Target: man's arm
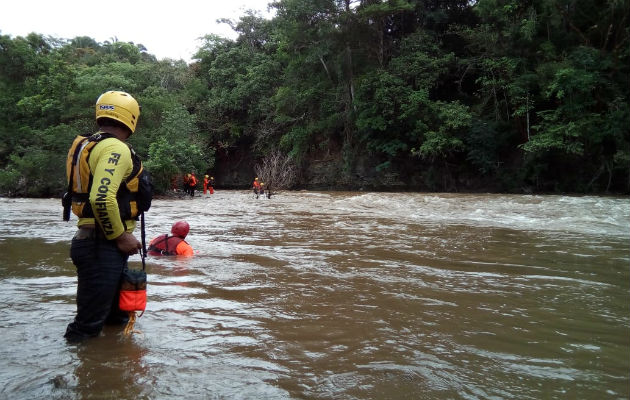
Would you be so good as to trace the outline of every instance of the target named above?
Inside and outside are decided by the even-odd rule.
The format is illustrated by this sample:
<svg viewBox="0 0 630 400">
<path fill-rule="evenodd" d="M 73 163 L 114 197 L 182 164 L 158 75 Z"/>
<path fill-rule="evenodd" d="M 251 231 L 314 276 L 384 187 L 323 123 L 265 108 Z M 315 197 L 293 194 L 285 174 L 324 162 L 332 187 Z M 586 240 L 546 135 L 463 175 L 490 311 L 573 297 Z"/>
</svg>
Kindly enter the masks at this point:
<svg viewBox="0 0 630 400">
<path fill-rule="evenodd" d="M 138 240 L 130 233 L 125 232 L 125 228 L 121 220 L 116 194 L 124 178 L 128 176 L 132 169 L 132 161 L 129 148 L 121 141 L 116 139 L 106 139 L 95 146 L 90 156 L 90 164 L 93 174 L 93 182 L 89 198 L 95 218 L 108 240 L 116 240 L 118 248 L 125 254 L 135 254 L 141 246 Z"/>
</svg>

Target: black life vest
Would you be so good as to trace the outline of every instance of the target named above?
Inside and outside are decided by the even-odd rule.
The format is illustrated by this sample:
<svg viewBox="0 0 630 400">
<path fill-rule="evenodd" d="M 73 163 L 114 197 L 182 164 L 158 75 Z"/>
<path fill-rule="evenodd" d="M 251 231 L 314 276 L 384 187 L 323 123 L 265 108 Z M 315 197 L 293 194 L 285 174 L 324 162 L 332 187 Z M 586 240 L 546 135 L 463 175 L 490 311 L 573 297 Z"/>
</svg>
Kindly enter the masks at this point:
<svg viewBox="0 0 630 400">
<path fill-rule="evenodd" d="M 64 208 L 64 220 L 69 220 L 69 210 L 71 205 L 72 212 L 80 218 L 93 218 L 94 214 L 88 197 L 92 186 L 93 176 L 88 163 L 91 151 L 100 141 L 114 136 L 107 133 L 99 132 L 92 135 L 80 135 L 75 138 L 69 151 L 66 164 L 68 180 L 68 189 L 62 201 Z M 130 150 L 133 164 L 132 171 L 127 179 L 120 186 L 116 194 L 121 220 L 135 219 L 150 208 L 153 194 L 153 186 L 150 175 L 144 168 L 140 159 L 131 146 L 127 144 Z"/>
<path fill-rule="evenodd" d="M 149 247 L 147 252 L 151 255 L 163 255 L 172 256 L 177 255 L 176 250 L 177 246 L 185 239 L 175 236 L 170 236 L 166 233 L 164 236 L 156 240 Z"/>
</svg>

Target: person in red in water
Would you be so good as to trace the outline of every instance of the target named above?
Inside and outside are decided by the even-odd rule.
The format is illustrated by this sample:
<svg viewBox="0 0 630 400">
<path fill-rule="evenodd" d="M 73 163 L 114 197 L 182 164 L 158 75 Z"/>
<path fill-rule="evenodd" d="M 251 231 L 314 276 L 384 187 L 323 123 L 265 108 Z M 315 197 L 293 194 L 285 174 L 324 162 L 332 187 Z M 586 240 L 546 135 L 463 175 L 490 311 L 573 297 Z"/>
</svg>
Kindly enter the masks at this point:
<svg viewBox="0 0 630 400">
<path fill-rule="evenodd" d="M 253 183 L 252 189 L 256 197 L 257 199 L 261 188 L 261 187 L 258 176 L 256 177 Z"/>
<path fill-rule="evenodd" d="M 194 252 L 192 247 L 184 240 L 190 229 L 189 224 L 185 221 L 179 221 L 174 223 L 171 229 L 171 235 L 166 234 L 158 236 L 151 241 L 148 248 L 148 254 L 156 256 L 165 255 L 170 255 L 193 256 Z"/>
<path fill-rule="evenodd" d="M 214 178 L 213 177 L 209 178 L 208 174 L 204 176 L 203 191 L 204 195 L 206 195 L 208 191 L 211 196 L 214 192 L 213 187 L 214 183 L 213 185 Z"/>
</svg>

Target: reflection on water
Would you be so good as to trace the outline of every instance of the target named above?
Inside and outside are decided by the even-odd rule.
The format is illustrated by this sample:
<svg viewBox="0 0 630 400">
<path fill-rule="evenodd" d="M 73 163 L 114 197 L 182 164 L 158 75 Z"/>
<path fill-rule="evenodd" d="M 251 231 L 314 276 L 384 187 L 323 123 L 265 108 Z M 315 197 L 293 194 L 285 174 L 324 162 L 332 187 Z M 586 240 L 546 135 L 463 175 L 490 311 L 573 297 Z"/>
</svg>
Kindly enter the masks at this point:
<svg viewBox="0 0 630 400">
<path fill-rule="evenodd" d="M 107 327 L 100 337 L 80 345 L 67 345 L 61 336 L 74 314 L 75 272 L 67 254 L 74 224 L 61 222 L 59 200 L 2 199 L 0 206 L 0 296 L 4 311 L 0 316 L 0 398 L 84 399 L 91 398 L 142 399 L 205 398 L 285 399 L 520 398 L 627 399 L 630 395 L 629 203 L 627 198 L 493 195 L 333 193 L 306 192 L 284 193 L 270 199 L 255 199 L 245 192 L 219 192 L 209 198 L 156 200 L 147 216 L 147 239 L 168 231 L 173 221 L 184 218 L 192 225 L 189 241 L 198 254 L 193 258 L 148 258 L 149 296 L 146 312 L 136 325 L 144 333 L 124 338 L 119 327 Z"/>
<path fill-rule="evenodd" d="M 106 327 L 102 335 L 89 343 L 70 346 L 68 350 L 76 359 L 71 383 L 65 380 L 66 376 L 60 375 L 56 378 L 57 388 L 76 393 L 76 397 L 84 399 L 98 396 L 115 399 L 125 398 L 132 399 L 147 397 L 152 385 L 152 374 L 147 364 L 143 359 L 147 354 L 147 349 L 136 342 L 125 338 L 120 335 L 120 328 Z"/>
</svg>

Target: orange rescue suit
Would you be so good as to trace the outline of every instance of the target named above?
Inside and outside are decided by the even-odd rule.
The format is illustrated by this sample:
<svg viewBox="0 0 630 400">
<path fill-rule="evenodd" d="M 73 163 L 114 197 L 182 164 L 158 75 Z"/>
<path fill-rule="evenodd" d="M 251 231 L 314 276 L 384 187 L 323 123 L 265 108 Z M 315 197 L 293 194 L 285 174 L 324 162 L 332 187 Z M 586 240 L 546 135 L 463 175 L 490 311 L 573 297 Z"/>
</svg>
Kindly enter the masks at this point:
<svg viewBox="0 0 630 400">
<path fill-rule="evenodd" d="M 209 189 L 210 194 L 213 194 L 213 187 L 211 182 L 208 178 L 204 178 L 203 190 L 204 196 Z"/>
<path fill-rule="evenodd" d="M 198 181 L 194 174 L 189 178 L 189 186 L 194 187 L 197 185 Z"/>
</svg>

